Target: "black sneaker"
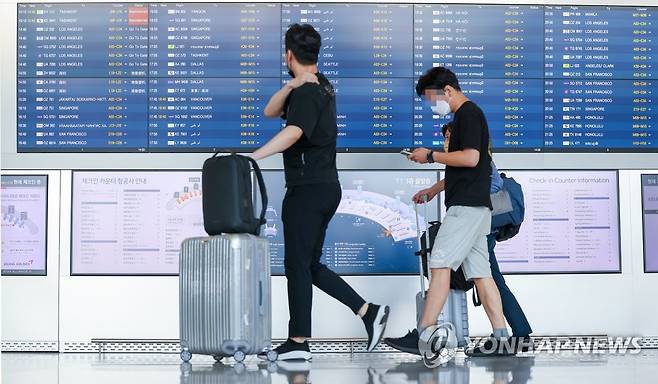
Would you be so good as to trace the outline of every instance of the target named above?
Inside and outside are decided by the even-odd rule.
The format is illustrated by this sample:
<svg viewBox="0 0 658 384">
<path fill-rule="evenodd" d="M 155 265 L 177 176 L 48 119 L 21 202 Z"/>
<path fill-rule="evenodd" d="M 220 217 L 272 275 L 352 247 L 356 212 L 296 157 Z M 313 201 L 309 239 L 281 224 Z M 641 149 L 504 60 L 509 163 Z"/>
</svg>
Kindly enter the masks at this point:
<svg viewBox="0 0 658 384">
<path fill-rule="evenodd" d="M 490 337 L 484 344 L 476 346 L 472 349 L 466 350 L 465 352 L 466 356 L 473 357 L 478 357 L 513 356 L 517 354 L 516 350 L 515 345 L 511 344 L 510 338 L 505 339 L 507 340 L 497 339 Z"/>
<path fill-rule="evenodd" d="M 367 313 L 362 317 L 368 336 L 367 351 L 370 352 L 378 345 L 381 340 L 385 330 L 390 310 L 388 306 L 380 306 L 375 304 L 369 303 Z"/>
<path fill-rule="evenodd" d="M 273 350 L 278 354 L 278 359 L 283 361 L 288 360 L 312 360 L 312 355 L 309 348 L 308 341 L 306 341 L 303 343 L 297 343 L 291 339 L 288 340 Z M 267 352 L 262 352 L 257 355 L 261 360 L 267 360 Z"/>
<path fill-rule="evenodd" d="M 400 351 L 420 356 L 421 355 L 418 347 L 419 341 L 419 336 L 418 332 L 415 328 L 413 331 L 409 331 L 405 336 L 398 338 L 385 338 L 384 343 L 393 348 Z"/>
</svg>

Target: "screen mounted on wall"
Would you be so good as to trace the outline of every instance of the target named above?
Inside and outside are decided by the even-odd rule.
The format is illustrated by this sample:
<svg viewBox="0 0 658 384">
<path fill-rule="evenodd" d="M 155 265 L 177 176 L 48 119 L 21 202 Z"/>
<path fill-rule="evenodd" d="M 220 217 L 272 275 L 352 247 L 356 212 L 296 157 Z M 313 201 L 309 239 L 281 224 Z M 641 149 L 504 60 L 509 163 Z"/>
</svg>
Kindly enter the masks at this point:
<svg viewBox="0 0 658 384">
<path fill-rule="evenodd" d="M 197 171 L 73 171 L 71 274 L 76 275 L 174 275 L 178 273 L 178 262 L 181 242 L 187 237 L 206 236 L 203 228 L 201 174 Z M 437 179 L 437 171 L 340 171 L 340 178 L 343 189 L 343 197 L 336 215 L 330 224 L 323 252 L 323 262 L 338 273 L 348 275 L 417 273 L 418 267 L 415 213 L 410 199 L 414 193 L 435 183 Z M 273 275 L 283 274 L 284 245 L 281 206 L 286 190 L 282 171 L 265 171 L 264 176 L 269 198 L 266 216 L 267 224 L 262 227 L 261 234 L 270 240 Z M 438 204 L 435 199 L 428 207 L 428 217 L 434 221 L 438 215 Z M 421 224 L 426 215 L 421 208 Z"/>
<path fill-rule="evenodd" d="M 418 273 L 419 261 L 414 254 L 418 249 L 415 212 L 411 197 L 418 191 L 429 187 L 437 181 L 437 171 L 345 171 L 338 172 L 342 189 L 342 198 L 335 215 L 329 224 L 323 248 L 321 261 L 337 273 L 344 275 L 390 274 L 407 274 Z M 267 223 L 261 228 L 261 235 L 270 239 L 272 273 L 276 275 L 284 274 L 284 257 L 285 253 L 282 214 L 282 204 L 286 192 L 284 174 L 280 171 L 265 171 L 263 175 L 267 187 L 269 201 L 266 214 Z M 436 220 L 438 215 L 438 200 L 434 199 L 428 206 L 427 216 L 431 220 Z M 425 211 L 423 207 L 419 209 L 421 230 L 425 228 Z"/>
<path fill-rule="evenodd" d="M 496 257 L 502 273 L 591 273 L 620 272 L 620 251 L 618 185 L 617 171 L 528 170 L 503 172 L 521 184 L 524 193 L 525 207 L 525 218 L 518 235 L 510 240 L 498 243 L 495 248 Z"/>
<path fill-rule="evenodd" d="M 201 172 L 197 171 L 73 171 L 71 251 L 71 274 L 76 275 L 177 275 L 178 271 L 180 247 L 183 240 L 189 237 L 206 236 L 203 225 L 202 205 Z"/>
<path fill-rule="evenodd" d="M 48 179 L 47 175 L 1 175 L 2 250 L 2 275 L 38 275 L 45 276 L 47 272 L 47 211 Z"/>
<path fill-rule="evenodd" d="M 432 66 L 445 66 L 457 73 L 465 94 L 484 109 L 496 151 L 658 151 L 655 98 L 658 93 L 658 69 L 654 57 L 658 49 L 658 7 L 553 6 L 543 5 L 280 3 L 69 3 L 17 4 L 17 148 L 19 152 L 158 152 L 226 150 L 249 150 L 262 145 L 281 128 L 282 120 L 263 118 L 263 110 L 270 96 L 290 79 L 283 58 L 283 35 L 291 23 L 311 23 L 323 37 L 318 66 L 336 88 L 339 148 L 345 151 L 394 151 L 411 146 L 441 147 L 440 126 L 448 120 L 433 117 L 429 106 L 414 94 L 416 79 Z"/>
<path fill-rule="evenodd" d="M 658 175 L 654 174 L 644 174 L 642 177 L 642 197 L 643 227 L 645 272 L 658 272 Z"/>
</svg>

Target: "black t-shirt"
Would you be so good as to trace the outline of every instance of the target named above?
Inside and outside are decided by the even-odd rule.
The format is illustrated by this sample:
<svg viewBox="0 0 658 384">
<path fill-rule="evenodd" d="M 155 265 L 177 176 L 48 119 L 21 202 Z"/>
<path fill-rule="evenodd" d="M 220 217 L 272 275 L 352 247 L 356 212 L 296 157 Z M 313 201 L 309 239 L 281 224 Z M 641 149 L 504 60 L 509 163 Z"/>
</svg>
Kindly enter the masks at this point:
<svg viewBox="0 0 658 384">
<path fill-rule="evenodd" d="M 488 124 L 482 110 L 473 102 L 467 100 L 454 114 L 454 124 L 451 132 L 448 152 L 470 149 L 479 150 L 479 161 L 476 167 L 458 167 L 446 166 L 445 187 L 445 207 L 458 206 L 484 206 L 492 208 L 490 199 L 491 171 L 491 159 L 488 152 L 489 138 Z"/>
<path fill-rule="evenodd" d="M 338 174 L 336 166 L 337 123 L 335 93 L 332 85 L 323 75 L 318 73 L 317 76 L 320 84 L 307 83 L 293 90 L 288 97 L 284 106 L 284 114 L 282 118 L 286 120 L 286 126 L 293 125 L 302 129 L 303 135 L 300 139 L 283 153 L 286 182 L 287 187 L 299 185 L 338 182 Z"/>
</svg>

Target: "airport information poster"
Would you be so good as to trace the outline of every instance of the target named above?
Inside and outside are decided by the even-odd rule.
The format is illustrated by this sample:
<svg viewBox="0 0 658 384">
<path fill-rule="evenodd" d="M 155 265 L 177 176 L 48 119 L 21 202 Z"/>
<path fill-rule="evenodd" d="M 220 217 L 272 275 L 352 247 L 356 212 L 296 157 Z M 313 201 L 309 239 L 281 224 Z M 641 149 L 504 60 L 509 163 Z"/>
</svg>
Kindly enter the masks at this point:
<svg viewBox="0 0 658 384">
<path fill-rule="evenodd" d="M 206 235 L 203 227 L 202 206 L 201 173 L 197 171 L 124 171 L 110 172 L 76 171 L 73 175 L 72 230 L 72 274 L 115 274 L 119 275 L 162 274 L 178 274 L 179 256 L 182 241 L 187 238 Z"/>
<path fill-rule="evenodd" d="M 525 219 L 518 235 L 510 240 L 498 243 L 495 249 L 496 256 L 502 273 L 559 273 L 616 272 L 620 271 L 619 219 L 618 204 L 618 183 L 616 171 L 538 171 L 511 171 L 505 173 L 521 184 L 524 192 L 525 206 Z"/>
<path fill-rule="evenodd" d="M 642 175 L 642 193 L 643 199 L 642 203 L 643 215 L 644 253 L 645 263 L 645 272 L 658 272 L 658 175 L 648 175 Z"/>
<path fill-rule="evenodd" d="M 47 175 L 2 175 L 1 179 L 2 249 L 2 275 L 46 275 L 47 223 Z"/>
</svg>

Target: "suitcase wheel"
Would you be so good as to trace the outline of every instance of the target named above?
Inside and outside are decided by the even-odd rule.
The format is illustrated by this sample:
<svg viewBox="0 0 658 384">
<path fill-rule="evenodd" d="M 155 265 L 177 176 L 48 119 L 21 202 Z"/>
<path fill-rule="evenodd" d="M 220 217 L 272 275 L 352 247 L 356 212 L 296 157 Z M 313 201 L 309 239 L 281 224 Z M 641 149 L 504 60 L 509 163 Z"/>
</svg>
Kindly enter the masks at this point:
<svg viewBox="0 0 658 384">
<path fill-rule="evenodd" d="M 277 373 L 278 369 L 278 366 L 276 362 L 269 362 L 267 365 L 267 369 L 268 373 L 272 374 Z"/>
<path fill-rule="evenodd" d="M 269 362 L 273 362 L 277 360 L 278 358 L 278 354 L 276 351 L 272 350 L 268 350 L 266 354 L 267 359 Z"/>
<path fill-rule="evenodd" d="M 221 362 L 223 360 L 223 356 L 221 355 L 213 355 L 214 360 L 217 362 Z"/>
<path fill-rule="evenodd" d="M 190 361 L 192 357 L 192 353 L 189 350 L 185 349 L 180 353 L 181 360 L 185 361 L 183 362 L 188 362 Z"/>
<path fill-rule="evenodd" d="M 233 367 L 234 372 L 238 375 L 242 375 L 246 370 L 246 366 L 242 363 L 236 363 Z"/>
<path fill-rule="evenodd" d="M 188 379 L 192 372 L 192 367 L 190 363 L 188 362 L 183 362 L 180 367 L 182 378 L 185 378 L 184 382 L 188 382 L 186 380 Z"/>
<path fill-rule="evenodd" d="M 233 357 L 237 363 L 238 361 L 239 363 L 244 361 L 246 356 L 244 352 L 239 350 L 233 354 Z"/>
</svg>

